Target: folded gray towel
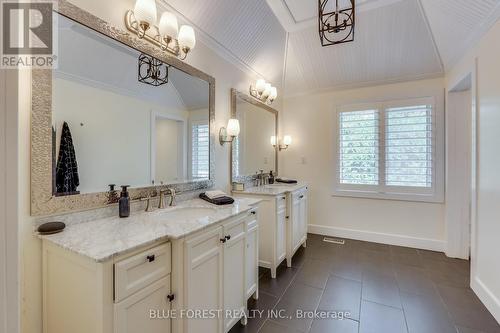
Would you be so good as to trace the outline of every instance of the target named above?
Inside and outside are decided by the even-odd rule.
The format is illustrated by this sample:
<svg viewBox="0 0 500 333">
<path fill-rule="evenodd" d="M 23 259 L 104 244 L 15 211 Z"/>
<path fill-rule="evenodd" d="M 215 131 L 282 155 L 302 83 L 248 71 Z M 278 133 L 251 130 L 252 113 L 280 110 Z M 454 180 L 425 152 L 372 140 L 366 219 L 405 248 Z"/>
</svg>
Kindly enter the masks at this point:
<svg viewBox="0 0 500 333">
<path fill-rule="evenodd" d="M 234 203 L 234 199 L 230 197 L 227 196 L 215 198 L 213 199 L 209 198 L 205 193 L 202 193 L 198 196 L 202 199 L 213 204 L 218 205 L 226 205 Z"/>
</svg>

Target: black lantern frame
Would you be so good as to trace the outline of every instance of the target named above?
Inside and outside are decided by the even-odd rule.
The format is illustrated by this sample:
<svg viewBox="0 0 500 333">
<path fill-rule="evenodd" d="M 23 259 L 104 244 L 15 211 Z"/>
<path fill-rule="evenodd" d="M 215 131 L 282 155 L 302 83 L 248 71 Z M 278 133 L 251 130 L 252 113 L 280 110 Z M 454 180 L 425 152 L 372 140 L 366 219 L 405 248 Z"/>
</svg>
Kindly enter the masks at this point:
<svg viewBox="0 0 500 333">
<path fill-rule="evenodd" d="M 168 83 L 169 71 L 170 66 L 155 58 L 141 53 L 138 60 L 138 78 L 139 82 L 140 82 L 154 86 L 159 86 Z"/>
<path fill-rule="evenodd" d="M 319 23 L 319 33 L 322 46 L 327 46 L 355 41 L 354 40 L 355 24 L 355 0 L 349 0 L 352 7 L 339 9 L 339 0 L 318 0 L 319 10 L 319 15 L 318 19 Z M 328 11 L 326 7 L 329 3 L 335 1 L 335 11 Z"/>
</svg>

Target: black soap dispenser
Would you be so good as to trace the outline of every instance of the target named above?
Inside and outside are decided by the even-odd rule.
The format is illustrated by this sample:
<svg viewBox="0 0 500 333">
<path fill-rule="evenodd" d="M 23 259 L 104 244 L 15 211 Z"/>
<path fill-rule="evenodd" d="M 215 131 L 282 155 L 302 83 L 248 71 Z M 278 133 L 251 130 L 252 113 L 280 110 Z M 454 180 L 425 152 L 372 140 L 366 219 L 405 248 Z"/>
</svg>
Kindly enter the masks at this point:
<svg viewBox="0 0 500 333">
<path fill-rule="evenodd" d="M 125 218 L 130 216 L 130 199 L 129 194 L 127 188 L 128 190 L 129 185 L 122 185 L 122 190 L 120 195 L 119 204 L 119 217 L 121 218 Z"/>
<path fill-rule="evenodd" d="M 272 169 L 269 174 L 269 184 L 274 184 L 275 180 L 275 178 L 273 174 L 273 173 Z"/>
</svg>

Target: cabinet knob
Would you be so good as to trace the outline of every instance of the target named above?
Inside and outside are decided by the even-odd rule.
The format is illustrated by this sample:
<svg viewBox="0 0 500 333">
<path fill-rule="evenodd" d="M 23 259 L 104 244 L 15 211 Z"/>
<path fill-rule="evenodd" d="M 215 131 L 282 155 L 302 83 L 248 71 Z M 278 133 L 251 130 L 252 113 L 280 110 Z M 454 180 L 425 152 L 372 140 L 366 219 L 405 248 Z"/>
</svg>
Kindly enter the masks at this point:
<svg viewBox="0 0 500 333">
<path fill-rule="evenodd" d="M 231 236 L 230 235 L 226 235 L 225 238 L 226 240 L 230 240 L 231 238 Z"/>
<path fill-rule="evenodd" d="M 280 198 L 283 200 L 285 200 L 287 198 L 284 196 Z"/>
<path fill-rule="evenodd" d="M 167 298 L 169 302 L 171 302 L 175 299 L 175 295 L 174 294 L 171 294 L 167 295 Z"/>
<path fill-rule="evenodd" d="M 221 238 L 220 241 L 222 243 L 226 243 L 226 241 L 227 241 L 225 237 L 223 238 Z"/>
<path fill-rule="evenodd" d="M 254 215 L 256 214 L 256 211 L 251 211 L 250 213 Z"/>
<path fill-rule="evenodd" d="M 147 259 L 149 262 L 153 262 L 155 259 L 155 255 L 149 255 L 148 254 Z"/>
<path fill-rule="evenodd" d="M 286 219 L 289 219 L 289 216 L 286 216 Z"/>
<path fill-rule="evenodd" d="M 300 195 L 299 199 L 300 198 L 301 200 L 304 196 L 305 195 Z"/>
</svg>

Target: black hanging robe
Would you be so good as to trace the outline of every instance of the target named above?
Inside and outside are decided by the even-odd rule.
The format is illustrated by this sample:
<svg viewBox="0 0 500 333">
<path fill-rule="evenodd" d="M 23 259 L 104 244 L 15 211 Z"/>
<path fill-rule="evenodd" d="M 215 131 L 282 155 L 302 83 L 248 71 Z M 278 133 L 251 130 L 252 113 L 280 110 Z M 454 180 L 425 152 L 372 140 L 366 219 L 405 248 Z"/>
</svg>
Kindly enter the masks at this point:
<svg viewBox="0 0 500 333">
<path fill-rule="evenodd" d="M 78 194 L 77 187 L 80 185 L 79 182 L 78 168 L 76 158 L 72 137 L 68 124 L 64 122 L 62 129 L 59 153 L 56 170 L 56 194 Z"/>
</svg>

